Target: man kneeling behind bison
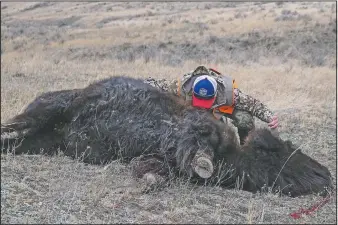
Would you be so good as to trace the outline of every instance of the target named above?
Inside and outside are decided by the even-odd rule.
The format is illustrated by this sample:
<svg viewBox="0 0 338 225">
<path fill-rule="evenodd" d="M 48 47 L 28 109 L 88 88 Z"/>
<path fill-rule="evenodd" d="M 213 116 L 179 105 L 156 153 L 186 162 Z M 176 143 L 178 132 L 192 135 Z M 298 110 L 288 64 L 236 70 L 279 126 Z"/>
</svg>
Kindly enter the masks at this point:
<svg viewBox="0 0 338 225">
<path fill-rule="evenodd" d="M 254 117 L 256 117 L 267 124 L 269 128 L 277 132 L 278 122 L 278 117 L 267 106 L 257 99 L 242 92 L 233 78 L 228 75 L 222 74 L 214 69 L 205 67 L 201 65 L 192 71 L 174 80 L 149 78 L 145 79 L 144 82 L 162 90 L 173 93 L 180 97 L 188 103 L 197 108 L 203 108 L 209 111 L 217 118 L 224 121 L 230 119 L 232 123 L 237 129 L 241 145 L 244 144 L 246 138 L 251 130 L 254 130 L 255 126 L 255 121 Z"/>
<path fill-rule="evenodd" d="M 17 153 L 39 153 L 41 148 L 46 152 L 52 154 L 59 148 L 68 156 L 75 158 L 80 157 L 87 163 L 106 163 L 114 159 L 121 158 L 128 162 L 133 161 L 135 175 L 140 177 L 151 174 L 155 177 L 169 178 L 171 174 L 185 176 L 202 181 L 208 180 L 219 184 L 225 187 L 234 187 L 239 177 L 244 190 L 255 192 L 266 186 L 280 189 L 282 193 L 294 196 L 322 191 L 327 187 L 332 186 L 330 173 L 328 169 L 298 150 L 289 142 L 285 142 L 274 136 L 267 129 L 251 131 L 244 146 L 240 146 L 234 131 L 230 127 L 215 119 L 207 111 L 190 106 L 173 94 L 163 92 L 145 83 L 141 80 L 125 77 L 113 77 L 94 83 L 83 89 L 67 90 L 46 93 L 36 98 L 23 112 L 2 125 L 1 132 L 2 150 L 19 140 L 21 145 L 8 149 Z"/>
</svg>

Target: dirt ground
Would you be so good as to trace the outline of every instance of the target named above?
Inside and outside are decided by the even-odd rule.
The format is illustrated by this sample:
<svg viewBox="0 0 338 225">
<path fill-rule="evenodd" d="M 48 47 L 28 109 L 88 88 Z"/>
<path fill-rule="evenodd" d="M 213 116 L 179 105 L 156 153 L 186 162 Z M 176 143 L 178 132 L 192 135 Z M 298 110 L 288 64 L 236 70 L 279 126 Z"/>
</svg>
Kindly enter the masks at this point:
<svg viewBox="0 0 338 225">
<path fill-rule="evenodd" d="M 47 91 L 83 87 L 94 81 L 111 76 L 122 75 L 174 79 L 202 64 L 213 67 L 234 77 L 242 91 L 255 97 L 264 103 L 279 116 L 281 138 L 293 140 L 306 153 L 328 167 L 334 178 L 335 188 L 337 177 L 336 95 L 336 35 L 337 31 L 336 2 L 235 3 L 231 2 L 172 2 L 166 3 L 146 2 L 122 2 L 118 3 L 104 2 L 26 2 L 1 2 L 1 123 L 19 113 L 38 95 Z M 1 154 L 1 223 L 234 223 L 289 223 L 336 224 L 337 201 L 334 195 L 326 205 L 309 215 L 295 221 L 289 214 L 302 208 L 308 208 L 322 199 L 318 196 L 310 195 L 297 198 L 281 197 L 268 193 L 254 194 L 239 190 L 230 190 L 209 186 L 196 186 L 184 180 L 179 179 L 163 190 L 146 193 L 142 193 L 142 184 L 132 178 L 128 166 L 115 161 L 107 166 L 88 165 L 65 157 L 61 153 L 56 156 L 26 155 L 11 155 Z M 267 126 L 256 118 L 256 126 Z"/>
</svg>

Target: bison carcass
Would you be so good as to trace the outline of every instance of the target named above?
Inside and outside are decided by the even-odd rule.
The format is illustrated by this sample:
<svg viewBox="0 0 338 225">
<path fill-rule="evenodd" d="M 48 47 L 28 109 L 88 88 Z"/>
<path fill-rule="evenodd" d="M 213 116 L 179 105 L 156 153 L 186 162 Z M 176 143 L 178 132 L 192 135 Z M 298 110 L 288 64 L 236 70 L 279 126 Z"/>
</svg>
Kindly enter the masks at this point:
<svg viewBox="0 0 338 225">
<path fill-rule="evenodd" d="M 118 158 L 129 161 L 135 158 L 140 158 L 135 174 L 139 176 L 150 173 L 166 177 L 170 174 L 181 174 L 200 180 L 208 179 L 227 187 L 233 187 L 239 180 L 243 189 L 254 192 L 259 191 L 263 186 L 279 188 L 281 192 L 294 196 L 322 191 L 326 187 L 331 187 L 331 179 L 329 171 L 323 166 L 300 151 L 295 149 L 290 142 L 286 142 L 274 136 L 267 130 L 258 130 L 251 133 L 245 145 L 241 147 L 238 142 L 234 130 L 213 118 L 209 112 L 189 106 L 176 96 L 163 92 L 146 84 L 142 80 L 125 77 L 114 77 L 94 83 L 83 89 L 67 90 L 46 93 L 36 98 L 26 109 L 22 114 L 16 116 L 3 125 L 1 131 L 2 149 L 7 148 L 20 139 L 20 144 L 14 148 L 8 148 L 18 153 L 28 152 L 39 153 L 43 148 L 46 153 L 52 153 L 59 149 L 69 156 L 76 158 L 81 157 L 84 162 L 91 163 L 105 163 Z"/>
</svg>

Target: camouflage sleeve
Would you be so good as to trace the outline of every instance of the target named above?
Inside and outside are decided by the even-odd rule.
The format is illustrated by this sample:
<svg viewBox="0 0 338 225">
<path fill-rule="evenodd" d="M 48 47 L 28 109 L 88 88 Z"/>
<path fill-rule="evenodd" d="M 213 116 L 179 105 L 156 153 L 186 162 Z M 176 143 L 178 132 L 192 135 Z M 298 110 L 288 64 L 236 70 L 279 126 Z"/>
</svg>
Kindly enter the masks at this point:
<svg viewBox="0 0 338 225">
<path fill-rule="evenodd" d="M 258 100 L 251 96 L 243 93 L 238 89 L 235 89 L 234 93 L 235 95 L 235 108 L 237 109 L 244 110 L 249 112 L 254 116 L 265 122 L 271 122 L 273 114 L 273 112 L 264 104 Z"/>
<path fill-rule="evenodd" d="M 171 92 L 175 94 L 179 93 L 178 92 L 178 82 L 179 81 L 175 80 L 157 79 L 149 77 L 144 80 L 144 82 L 151 85 L 152 86 L 160 89 L 167 92 Z"/>
</svg>

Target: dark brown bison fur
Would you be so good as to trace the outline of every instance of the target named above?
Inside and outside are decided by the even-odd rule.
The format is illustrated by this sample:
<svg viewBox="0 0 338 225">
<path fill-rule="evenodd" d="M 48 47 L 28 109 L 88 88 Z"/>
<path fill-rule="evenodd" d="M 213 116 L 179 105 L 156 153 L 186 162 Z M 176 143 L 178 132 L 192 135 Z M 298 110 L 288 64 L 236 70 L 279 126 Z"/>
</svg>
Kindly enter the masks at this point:
<svg viewBox="0 0 338 225">
<path fill-rule="evenodd" d="M 332 185 L 331 175 L 328 169 L 316 161 L 305 154 L 298 148 L 289 141 L 284 141 L 274 135 L 267 129 L 258 129 L 251 132 L 246 142 L 240 149 L 227 149 L 226 154 L 224 151 L 224 156 L 226 164 L 222 170 L 225 171 L 233 169 L 230 179 L 227 176 L 221 184 L 230 187 L 239 182 L 234 181 L 240 177 L 240 184 L 243 189 L 248 191 L 255 192 L 258 190 L 263 190 L 263 186 L 268 190 L 275 192 L 279 192 L 293 197 L 306 194 L 317 193 L 327 194 L 327 191 L 324 187 L 331 189 Z M 229 165 L 235 166 L 229 168 Z"/>
<path fill-rule="evenodd" d="M 209 112 L 188 106 L 176 96 L 162 92 L 146 84 L 142 80 L 125 77 L 114 77 L 94 83 L 83 89 L 67 90 L 46 93 L 36 98 L 26 109 L 23 113 L 14 117 L 2 126 L 1 133 L 2 149 L 6 149 L 16 141 L 21 140 L 20 145 L 15 147 L 15 153 L 40 153 L 43 148 L 45 153 L 53 154 L 58 148 L 68 156 L 75 158 L 81 157 L 84 162 L 97 164 L 104 163 L 120 158 L 127 162 L 138 158 L 135 176 L 141 176 L 147 173 L 153 173 L 167 178 L 171 174 L 183 174 L 199 181 L 206 181 L 195 174 L 193 166 L 198 154 L 204 154 L 210 158 L 214 166 L 214 172 L 208 180 L 226 187 L 233 188 L 237 182 L 245 190 L 253 192 L 260 191 L 264 187 L 280 188 L 281 192 L 293 196 L 323 191 L 325 187 L 332 187 L 330 173 L 328 169 L 298 150 L 288 141 L 284 141 L 276 137 L 267 129 L 253 131 L 244 146 L 239 146 L 234 130 L 213 118 Z"/>
<path fill-rule="evenodd" d="M 15 117 L 2 127 L 2 142 L 4 148 L 9 139 L 3 138 L 3 134 L 14 130 L 24 138 L 20 146 L 15 147 L 15 153 L 39 153 L 42 148 L 47 153 L 53 153 L 59 148 L 68 156 L 82 158 L 84 162 L 97 164 L 109 162 L 113 159 L 122 158 L 126 161 L 141 155 L 156 155 L 164 161 L 164 168 L 178 168 L 179 172 L 192 176 L 191 161 L 199 149 L 212 158 L 214 150 L 222 147 L 222 125 L 209 116 L 208 112 L 198 111 L 179 102 L 175 96 L 161 92 L 140 80 L 123 77 L 115 77 L 92 84 L 85 88 L 72 91 L 68 90 L 48 93 L 39 97 L 29 105 L 23 113 Z"/>
</svg>

